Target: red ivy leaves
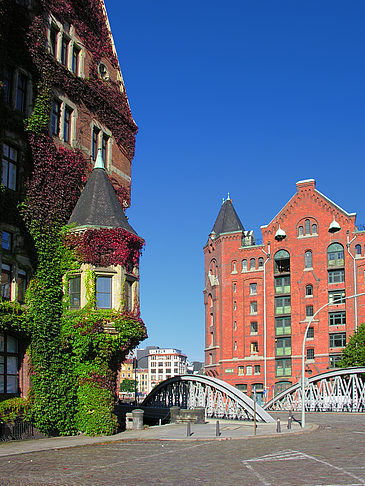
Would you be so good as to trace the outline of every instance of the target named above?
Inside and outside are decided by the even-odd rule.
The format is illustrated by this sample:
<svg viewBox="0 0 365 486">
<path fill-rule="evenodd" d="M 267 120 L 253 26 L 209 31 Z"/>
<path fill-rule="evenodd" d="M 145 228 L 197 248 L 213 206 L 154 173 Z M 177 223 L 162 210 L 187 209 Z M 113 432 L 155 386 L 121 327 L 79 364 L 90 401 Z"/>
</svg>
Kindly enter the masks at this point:
<svg viewBox="0 0 365 486">
<path fill-rule="evenodd" d="M 72 23 L 75 26 L 77 34 L 85 43 L 86 47 L 91 51 L 98 63 L 103 56 L 108 57 L 114 67 L 117 67 L 118 62 L 113 51 L 111 39 L 107 24 L 106 17 L 100 0 L 42 0 L 42 4 L 45 9 L 50 11 L 55 15 L 58 20 Z"/>
<path fill-rule="evenodd" d="M 83 34 L 88 38 L 83 40 L 94 56 L 91 65 L 91 77 L 87 80 L 76 76 L 67 69 L 52 56 L 48 52 L 46 48 L 46 35 L 43 17 L 39 16 L 34 18 L 28 33 L 29 50 L 33 60 L 41 73 L 43 82 L 49 86 L 58 86 L 62 88 L 70 99 L 79 104 L 83 103 L 92 112 L 96 113 L 100 121 L 112 131 L 117 144 L 125 150 L 129 159 L 133 159 L 135 151 L 135 136 L 138 130 L 132 116 L 125 90 L 120 90 L 120 84 L 110 81 L 106 82 L 98 78 L 97 67 L 102 55 L 105 55 L 105 44 L 104 33 L 98 41 L 93 38 L 96 34 L 92 30 Z M 47 7 L 61 18 L 66 7 L 60 7 L 70 3 L 66 1 L 60 2 L 46 1 Z M 76 27 L 76 32 L 82 36 L 78 29 L 77 18 L 71 17 L 72 21 Z M 100 18 L 101 25 L 107 30 L 107 40 L 110 41 L 109 34 L 104 21 Z M 81 4 L 90 3 L 91 0 L 78 0 Z M 95 48 L 101 43 L 103 47 Z M 98 4 L 99 0 L 92 0 Z M 90 24 L 94 27 L 94 23 Z"/>
<path fill-rule="evenodd" d="M 32 134 L 29 139 L 34 163 L 34 170 L 31 178 L 27 185 L 26 205 L 24 215 L 26 222 L 36 221 L 43 224 L 57 223 L 66 224 L 80 195 L 81 186 L 85 179 L 86 162 L 81 152 L 69 150 L 62 147 L 57 149 L 51 139 L 46 136 L 38 136 Z"/>
<path fill-rule="evenodd" d="M 91 229 L 79 234 L 74 233 L 67 235 L 66 244 L 70 247 L 75 250 L 81 262 L 91 264 L 98 266 L 121 265 L 125 267 L 129 265 L 133 267 L 138 265 L 140 253 L 144 244 L 143 240 L 137 236 L 121 228 L 110 229 L 104 228 L 102 229 Z"/>
</svg>

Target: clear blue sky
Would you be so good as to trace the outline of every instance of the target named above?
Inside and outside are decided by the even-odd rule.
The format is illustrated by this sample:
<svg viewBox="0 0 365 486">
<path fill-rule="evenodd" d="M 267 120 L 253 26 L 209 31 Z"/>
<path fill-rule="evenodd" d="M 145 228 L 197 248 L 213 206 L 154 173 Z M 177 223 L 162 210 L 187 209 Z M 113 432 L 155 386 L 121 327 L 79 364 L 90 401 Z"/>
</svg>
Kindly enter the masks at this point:
<svg viewBox="0 0 365 486">
<path fill-rule="evenodd" d="M 257 238 L 261 238 L 259 226 L 268 223 L 296 191 L 295 183 L 300 179 L 315 178 L 318 189 L 349 212 L 357 211 L 357 223 L 365 223 L 364 195 L 365 125 L 365 2 L 346 0 L 235 0 L 140 1 L 105 0 L 133 115 L 139 127 L 135 157 L 132 168 L 132 207 L 127 211 L 131 224 L 147 242 L 141 261 L 141 311 L 150 337 L 140 347 L 148 344 L 182 349 L 190 360 L 203 360 L 204 336 L 204 311 L 203 307 L 204 265 L 202 248 L 214 223 L 224 196 L 229 191 L 245 229 L 253 229 Z"/>
</svg>

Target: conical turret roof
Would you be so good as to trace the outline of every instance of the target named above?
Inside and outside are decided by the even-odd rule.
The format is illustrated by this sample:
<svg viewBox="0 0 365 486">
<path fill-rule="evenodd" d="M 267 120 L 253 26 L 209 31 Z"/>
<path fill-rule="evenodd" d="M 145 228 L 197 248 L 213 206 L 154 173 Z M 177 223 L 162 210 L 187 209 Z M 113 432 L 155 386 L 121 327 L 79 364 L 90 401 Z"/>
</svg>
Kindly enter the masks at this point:
<svg viewBox="0 0 365 486">
<path fill-rule="evenodd" d="M 241 231 L 244 231 L 244 228 L 233 206 L 232 201 L 229 197 L 223 203 L 220 210 L 217 218 L 213 227 L 212 232 L 214 232 L 216 237 L 224 233 L 229 233 Z"/>
<path fill-rule="evenodd" d="M 95 166 L 82 192 L 69 220 L 69 224 L 76 223 L 76 228 L 122 228 L 135 235 L 137 234 L 128 222 L 120 204 L 114 189 L 108 177 L 103 165 L 100 152 L 99 151 Z"/>
</svg>

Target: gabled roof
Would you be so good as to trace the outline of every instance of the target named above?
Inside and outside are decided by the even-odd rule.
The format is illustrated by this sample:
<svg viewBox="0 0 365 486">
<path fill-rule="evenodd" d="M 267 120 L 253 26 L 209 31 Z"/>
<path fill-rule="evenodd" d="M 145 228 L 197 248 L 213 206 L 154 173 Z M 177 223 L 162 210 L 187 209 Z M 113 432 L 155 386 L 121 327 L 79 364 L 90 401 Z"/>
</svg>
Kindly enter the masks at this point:
<svg viewBox="0 0 365 486">
<path fill-rule="evenodd" d="M 222 205 L 217 218 L 213 227 L 212 232 L 214 232 L 216 237 L 224 233 L 231 233 L 245 230 L 233 206 L 231 199 L 228 199 L 224 201 Z"/>
<path fill-rule="evenodd" d="M 103 166 L 98 165 L 99 155 L 95 166 L 82 192 L 69 220 L 69 224 L 76 223 L 76 228 L 122 228 L 135 235 L 137 234 L 128 222 L 120 204 L 114 189 Z"/>
<path fill-rule="evenodd" d="M 265 225 L 261 225 L 261 229 L 264 229 L 271 225 L 290 205 L 297 198 L 298 194 L 302 188 L 310 188 L 316 194 L 317 194 L 326 201 L 329 205 L 334 207 L 338 211 L 343 213 L 346 217 L 350 218 L 356 216 L 355 212 L 350 213 L 345 210 L 325 195 L 319 191 L 315 187 L 315 179 L 307 179 L 305 180 L 301 180 L 296 183 L 297 188 L 297 192 L 293 195 L 283 208 L 275 215 L 269 223 Z"/>
</svg>

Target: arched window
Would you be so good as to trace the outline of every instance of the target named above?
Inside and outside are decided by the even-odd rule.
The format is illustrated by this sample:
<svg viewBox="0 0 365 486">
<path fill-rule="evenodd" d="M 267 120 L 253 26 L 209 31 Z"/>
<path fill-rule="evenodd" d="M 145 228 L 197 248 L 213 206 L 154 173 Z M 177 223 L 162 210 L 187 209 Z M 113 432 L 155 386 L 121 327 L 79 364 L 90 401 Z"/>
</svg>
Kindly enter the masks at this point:
<svg viewBox="0 0 365 486">
<path fill-rule="evenodd" d="M 305 268 L 312 268 L 312 252 L 309 250 L 308 249 L 305 253 Z"/>
<path fill-rule="evenodd" d="M 344 266 L 344 250 L 342 245 L 338 243 L 333 243 L 328 247 L 327 252 L 327 259 L 328 267 L 340 267 Z"/>
<path fill-rule="evenodd" d="M 208 305 L 209 307 L 213 307 L 213 299 L 211 294 L 209 294 L 208 297 Z"/>
<path fill-rule="evenodd" d="M 250 261 L 250 270 L 254 270 L 256 267 L 256 260 L 253 258 L 251 258 Z"/>
<path fill-rule="evenodd" d="M 305 295 L 308 296 L 313 296 L 313 286 L 309 284 L 307 285 L 306 286 L 305 291 Z"/>
<path fill-rule="evenodd" d="M 231 265 L 232 271 L 231 269 L 232 273 L 237 273 L 236 265 L 236 261 L 232 261 L 232 267 Z"/>
<path fill-rule="evenodd" d="M 244 259 L 242 261 L 242 272 L 248 271 L 247 270 L 247 261 L 248 260 Z"/>
<path fill-rule="evenodd" d="M 317 234 L 317 224 L 312 224 L 312 234 Z"/>
<path fill-rule="evenodd" d="M 274 273 L 289 273 L 290 271 L 290 256 L 288 251 L 284 250 L 280 250 L 275 254 L 274 259 Z"/>
<path fill-rule="evenodd" d="M 258 260 L 258 268 L 262 268 L 264 265 L 264 258 L 262 257 L 261 256 Z"/>
<path fill-rule="evenodd" d="M 310 234 L 310 221 L 311 220 L 307 219 L 305 221 L 305 234 L 308 235 Z"/>
<path fill-rule="evenodd" d="M 299 225 L 298 232 L 298 236 L 303 236 L 303 229 L 304 231 L 302 224 L 300 227 Z"/>
<path fill-rule="evenodd" d="M 308 305 L 307 307 L 306 305 L 306 317 L 312 317 L 313 315 L 313 307 L 312 305 Z"/>
<path fill-rule="evenodd" d="M 355 247 L 355 254 L 357 257 L 361 256 L 361 245 L 357 244 Z"/>
</svg>

